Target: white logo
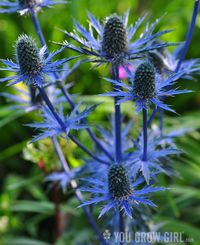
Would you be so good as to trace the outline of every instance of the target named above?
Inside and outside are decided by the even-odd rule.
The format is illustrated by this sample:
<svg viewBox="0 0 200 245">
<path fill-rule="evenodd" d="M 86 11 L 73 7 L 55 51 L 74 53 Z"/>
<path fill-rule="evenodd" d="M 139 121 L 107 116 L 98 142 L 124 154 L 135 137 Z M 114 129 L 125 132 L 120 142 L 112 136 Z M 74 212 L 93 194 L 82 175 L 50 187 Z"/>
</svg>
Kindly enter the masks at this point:
<svg viewBox="0 0 200 245">
<path fill-rule="evenodd" d="M 106 229 L 103 233 L 103 236 L 105 240 L 109 240 L 111 238 L 111 234 L 109 230 Z"/>
</svg>

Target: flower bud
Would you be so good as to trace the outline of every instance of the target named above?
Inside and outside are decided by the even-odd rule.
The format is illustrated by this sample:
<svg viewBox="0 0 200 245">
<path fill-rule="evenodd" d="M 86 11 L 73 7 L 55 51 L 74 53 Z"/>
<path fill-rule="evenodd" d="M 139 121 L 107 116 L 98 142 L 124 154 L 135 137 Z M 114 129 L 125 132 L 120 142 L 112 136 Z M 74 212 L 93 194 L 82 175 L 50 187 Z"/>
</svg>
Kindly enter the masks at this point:
<svg viewBox="0 0 200 245">
<path fill-rule="evenodd" d="M 113 58 L 118 57 L 122 55 L 123 56 L 126 52 L 127 54 L 127 48 L 128 44 L 127 39 L 127 35 L 125 27 L 123 22 L 120 17 L 115 14 L 112 15 L 106 19 L 104 27 L 103 37 L 102 44 L 102 50 L 105 54 L 107 58 Z"/>
<path fill-rule="evenodd" d="M 33 78 L 35 76 L 40 74 L 42 67 L 42 62 L 41 58 L 39 54 L 39 50 L 36 44 L 32 38 L 26 35 L 21 35 L 18 39 L 16 43 L 16 55 L 18 63 L 20 67 L 20 73 L 28 76 L 31 78 Z"/>
<path fill-rule="evenodd" d="M 145 100 L 153 98 L 155 95 L 156 86 L 155 81 L 155 74 L 156 72 L 154 67 L 151 63 L 147 62 L 143 62 L 145 63 L 140 64 L 137 69 L 136 69 L 134 82 L 133 89 L 134 94 L 140 99 L 144 99 Z"/>
<path fill-rule="evenodd" d="M 162 59 L 162 55 L 161 57 L 158 52 L 154 51 L 155 52 L 150 52 L 148 53 L 148 57 L 149 61 L 153 64 L 157 72 L 161 74 L 163 69 L 165 66 L 165 65 Z"/>
<path fill-rule="evenodd" d="M 127 199 L 128 197 L 132 192 L 129 181 L 128 176 L 126 170 L 123 166 L 119 164 L 116 164 L 112 166 L 111 167 L 108 174 L 108 184 L 109 192 L 112 196 L 113 198 L 120 199 Z"/>
</svg>

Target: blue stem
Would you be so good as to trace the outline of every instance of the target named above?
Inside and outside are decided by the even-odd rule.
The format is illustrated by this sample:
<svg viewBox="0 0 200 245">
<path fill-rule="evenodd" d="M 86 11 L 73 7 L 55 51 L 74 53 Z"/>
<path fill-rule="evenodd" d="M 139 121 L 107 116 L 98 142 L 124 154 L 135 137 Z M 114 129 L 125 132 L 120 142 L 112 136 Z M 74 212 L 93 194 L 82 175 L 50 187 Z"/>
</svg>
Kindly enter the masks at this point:
<svg viewBox="0 0 200 245">
<path fill-rule="evenodd" d="M 59 124 L 60 125 L 63 132 L 66 132 L 66 128 L 67 130 L 65 123 L 63 121 L 56 112 L 54 107 L 48 97 L 44 88 L 40 87 L 38 87 L 38 88 L 43 99 L 48 107 Z M 67 136 L 81 149 L 91 157 L 95 160 L 101 163 L 103 163 L 109 165 L 109 163 L 97 157 L 92 153 L 84 146 L 73 136 L 69 134 Z"/>
<path fill-rule="evenodd" d="M 104 239 L 95 222 L 90 214 L 86 208 L 87 207 L 82 207 L 83 210 L 86 216 L 88 221 L 92 227 L 99 239 L 99 241 L 102 245 L 106 245 L 107 244 Z M 56 137 L 53 137 L 52 141 L 59 159 L 66 173 L 70 173 L 70 170 L 60 147 L 57 141 Z M 35 11 L 31 11 L 32 20 L 39 38 L 42 46 L 46 46 L 46 42 L 44 37 L 37 17 Z M 66 127 L 55 111 L 55 110 L 48 98 L 44 89 L 40 89 L 40 93 L 42 91 L 44 101 L 46 102 L 49 108 L 56 119 L 59 123 L 61 127 L 66 130 Z M 77 185 L 75 181 L 72 180 L 71 183 L 72 188 L 75 189 L 75 193 L 76 197 L 82 205 L 83 201 L 82 195 L 80 191 L 80 190 L 77 189 Z M 73 137 L 73 141 L 77 144 L 78 144 L 81 149 L 83 149 L 81 144 Z M 72 102 L 69 96 L 68 97 L 69 103 L 73 109 L 74 106 L 73 101 Z M 93 154 L 92 154 L 84 147 L 87 153 L 92 157 Z M 90 129 L 90 135 L 94 135 L 93 134 Z M 58 78 L 57 74 L 55 74 L 55 77 Z M 98 142 L 95 143 L 98 145 Z"/>
<path fill-rule="evenodd" d="M 119 232 L 124 233 L 125 233 L 125 226 L 123 214 L 122 210 L 119 210 Z M 123 245 L 125 243 L 122 241 L 121 240 L 120 245 Z"/>
<path fill-rule="evenodd" d="M 155 106 L 154 109 L 147 121 L 147 128 L 150 126 L 157 112 L 157 108 Z M 139 133 L 137 138 L 136 141 L 137 143 L 139 140 L 139 139 L 143 132 L 143 128 Z"/>
<path fill-rule="evenodd" d="M 115 159 L 117 163 L 121 163 L 120 162 L 122 158 L 122 154 L 121 137 L 121 115 L 120 106 L 118 103 L 119 98 L 117 97 L 114 98 L 115 116 L 114 136 L 115 138 Z M 119 210 L 119 230 L 120 232 L 124 232 L 124 220 L 123 216 L 122 211 Z M 118 68 L 117 66 L 113 65 L 112 68 L 112 75 L 114 80 L 118 80 L 119 79 Z M 118 88 L 115 85 L 113 88 L 114 90 Z M 123 245 L 123 242 L 119 244 Z"/>
<path fill-rule="evenodd" d="M 121 161 L 122 157 L 121 137 L 121 118 L 120 105 L 118 103 L 119 98 L 117 97 L 114 98 L 115 114 L 115 159 L 118 164 Z M 112 71 L 113 79 L 116 80 L 120 79 L 119 78 L 118 73 L 118 67 L 114 65 L 113 64 Z M 114 90 L 118 88 L 116 87 L 114 87 Z"/>
<path fill-rule="evenodd" d="M 39 38 L 40 42 L 42 46 L 47 46 L 46 43 L 43 33 L 41 29 L 40 24 L 39 22 L 36 14 L 35 11 L 32 10 L 31 13 L 32 20 L 36 31 Z M 111 155 L 109 153 L 98 140 L 95 135 L 90 128 L 87 128 L 86 130 L 91 138 L 99 149 L 101 149 L 109 159 L 113 161 L 113 159 Z M 72 109 L 76 106 L 70 97 L 70 96 L 65 90 L 62 85 L 63 84 L 59 84 L 59 86 L 62 92 Z M 57 73 L 54 73 L 56 79 L 59 80 L 59 77 Z M 48 49 L 47 51 L 47 56 L 48 54 Z M 87 121 L 85 120 L 84 120 L 85 122 Z"/>
<path fill-rule="evenodd" d="M 182 52 L 177 65 L 175 71 L 176 72 L 178 72 L 180 68 L 182 63 L 184 60 L 190 44 L 191 40 L 195 25 L 198 13 L 200 2 L 200 0 L 195 0 L 194 4 L 193 13 L 191 19 L 191 20 L 188 31 L 186 36 L 186 40 L 182 50 Z M 150 116 L 151 122 L 155 116 L 158 110 L 157 108 L 155 112 L 154 110 Z M 163 120 L 164 114 L 163 116 L 162 114 L 162 122 Z"/>
<path fill-rule="evenodd" d="M 147 160 L 147 146 L 148 142 L 147 127 L 147 110 L 145 109 L 143 109 L 143 153 L 142 160 L 145 161 Z"/>
<path fill-rule="evenodd" d="M 55 151 L 61 164 L 63 168 L 66 173 L 67 174 L 71 173 L 67 162 L 66 161 L 62 151 L 56 137 L 54 137 L 56 136 L 52 137 L 52 141 L 55 149 Z M 84 205 L 82 208 L 86 216 L 88 221 L 95 232 L 99 240 L 102 245 L 106 245 L 106 243 L 94 220 L 90 213 L 88 211 L 86 207 Z M 81 193 L 80 190 L 77 189 L 77 185 L 78 186 L 75 180 L 71 180 L 70 182 L 71 186 L 75 193 L 77 199 L 78 199 L 81 205 L 83 202 L 83 198 Z"/>
<path fill-rule="evenodd" d="M 164 111 L 161 107 L 159 110 L 159 122 L 160 136 L 163 136 L 164 120 Z"/>
<path fill-rule="evenodd" d="M 87 128 L 86 130 L 91 138 L 95 143 L 97 147 L 99 147 L 110 160 L 113 161 L 113 157 L 111 155 L 103 146 L 98 140 L 95 135 L 90 128 Z M 73 110 L 75 108 L 75 104 L 74 103 L 71 99 L 69 95 L 65 90 L 62 85 L 60 88 L 63 94 Z M 87 120 L 83 119 L 83 122 L 86 123 L 86 121 Z M 78 112 L 77 113 L 78 115 Z"/>
<path fill-rule="evenodd" d="M 194 29 L 199 8 L 200 0 L 195 0 L 193 11 L 192 17 L 191 20 L 188 31 L 186 38 L 185 44 L 184 44 L 182 52 L 178 63 L 175 71 L 178 72 L 182 63 L 185 58 L 185 56 L 188 50 L 191 40 Z"/>
<path fill-rule="evenodd" d="M 30 11 L 32 19 L 35 29 L 40 40 L 40 42 L 42 46 L 46 46 L 46 42 L 41 29 L 38 19 L 36 15 L 36 12 L 33 10 L 31 10 L 31 13 Z"/>
<path fill-rule="evenodd" d="M 97 157 L 92 153 L 84 146 L 72 135 L 70 134 L 68 134 L 68 137 L 81 149 L 86 153 L 92 158 L 97 161 L 104 164 L 109 165 L 110 163 L 101 159 Z"/>
</svg>

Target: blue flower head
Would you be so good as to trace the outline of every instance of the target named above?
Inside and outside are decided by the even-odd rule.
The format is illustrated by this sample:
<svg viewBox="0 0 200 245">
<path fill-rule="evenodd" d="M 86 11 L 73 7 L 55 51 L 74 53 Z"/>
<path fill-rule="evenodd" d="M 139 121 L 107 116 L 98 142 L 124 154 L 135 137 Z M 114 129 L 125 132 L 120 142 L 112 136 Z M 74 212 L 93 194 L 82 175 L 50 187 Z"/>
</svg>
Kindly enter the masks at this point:
<svg viewBox="0 0 200 245">
<path fill-rule="evenodd" d="M 130 100 L 136 101 L 136 112 L 138 113 L 143 109 L 148 110 L 151 103 L 155 105 L 155 107 L 159 107 L 165 110 L 176 112 L 162 101 L 163 97 L 172 96 L 178 94 L 186 93 L 192 91 L 186 90 L 181 90 L 169 88 L 177 80 L 185 75 L 185 71 L 181 71 L 174 74 L 170 74 L 167 79 L 163 79 L 158 73 L 157 75 L 156 70 L 151 62 L 145 61 L 140 64 L 136 69 L 135 73 L 128 72 L 130 76 L 130 85 L 127 85 L 123 82 L 105 78 L 105 80 L 115 85 L 117 88 L 115 91 L 102 94 L 104 96 L 108 96 L 119 97 L 118 103 L 121 103 Z"/>
<path fill-rule="evenodd" d="M 5 98 L 10 102 L 12 103 L 9 108 L 11 110 L 21 109 L 27 112 L 34 110 L 39 108 L 42 103 L 42 98 L 40 94 L 38 89 L 34 86 L 31 85 L 26 88 L 22 89 L 17 86 L 13 86 L 14 92 L 13 94 L 13 91 L 7 93 L 5 92 L 1 92 L 0 95 L 1 96 Z M 50 88 L 51 95 L 54 105 L 66 102 L 66 99 L 61 92 L 59 88 L 56 87 L 57 83 L 55 82 L 50 82 L 50 84 L 47 80 L 47 83 L 43 86 Z M 76 62 L 72 67 L 68 67 L 69 63 L 64 64 L 64 70 L 61 72 L 60 77 L 60 81 L 63 85 L 63 87 L 66 91 L 70 88 L 72 87 L 73 83 L 64 84 L 64 81 L 66 81 L 67 77 L 79 66 L 80 62 Z M 54 88 L 49 87 L 51 86 Z"/>
<path fill-rule="evenodd" d="M 48 0 L 17 0 L 13 2 L 14 1 L 6 0 L 5 0 L 0 2 L 0 7 L 2 7 L 2 9 L 0 9 L 0 13 L 11 13 L 18 12 L 22 15 L 28 12 L 35 11 L 37 11 L 44 7 L 49 7 L 56 4 L 62 4 L 66 3 L 66 1 Z"/>
<path fill-rule="evenodd" d="M 16 52 L 16 63 L 12 61 L 6 60 L 1 60 L 7 67 L 0 69 L 5 70 L 17 73 L 15 76 L 11 76 L 1 79 L 0 78 L 0 82 L 8 81 L 13 80 L 10 85 L 18 83 L 22 81 L 26 83 L 31 86 L 37 85 L 35 86 L 41 87 L 43 83 L 48 79 L 53 79 L 49 77 L 54 73 L 60 70 L 59 67 L 69 60 L 73 59 L 73 57 L 67 59 L 67 58 L 55 61 L 52 61 L 52 58 L 63 50 L 62 48 L 53 53 L 52 53 L 47 56 L 46 52 L 46 48 L 45 46 L 40 49 L 37 46 L 34 40 L 29 36 L 25 35 L 21 35 L 18 39 L 15 46 Z"/>
<path fill-rule="evenodd" d="M 141 34 L 139 39 L 131 40 L 134 38 L 137 31 L 139 27 L 145 19 L 145 16 L 141 17 L 136 22 L 134 26 L 128 26 L 128 20 L 129 12 L 127 12 L 122 18 L 116 14 L 114 14 L 106 18 L 105 22 L 102 25 L 90 12 L 88 15 L 90 28 L 87 31 L 82 25 L 75 21 L 76 30 L 70 33 L 66 31 L 63 31 L 67 36 L 79 44 L 79 47 L 66 41 L 62 44 L 75 51 L 79 53 L 84 54 L 91 57 L 90 61 L 99 64 L 108 62 L 117 65 L 127 64 L 128 60 L 137 58 L 139 54 L 161 47 L 166 46 L 173 45 L 165 42 L 153 45 L 151 41 L 170 31 L 168 30 L 162 31 L 154 33 L 155 28 L 158 22 L 158 20 L 154 23 L 150 25 L 147 24 L 144 32 Z"/>
<path fill-rule="evenodd" d="M 16 43 L 16 58 L 20 68 L 20 72 L 26 76 L 31 78 L 40 74 L 42 69 L 42 57 L 36 44 L 33 39 L 27 36 L 25 36 L 23 35 L 19 37 Z"/>
<path fill-rule="evenodd" d="M 127 170 L 122 164 L 112 164 L 108 170 L 107 176 L 101 176 L 101 178 L 97 179 L 90 177 L 84 179 L 87 186 L 80 189 L 83 191 L 88 192 L 94 195 L 89 201 L 85 201 L 81 206 L 100 203 L 103 202 L 104 204 L 99 216 L 100 217 L 112 209 L 119 210 L 123 210 L 125 214 L 131 217 L 134 215 L 134 209 L 132 215 L 132 207 L 142 204 L 154 207 L 156 206 L 152 201 L 147 198 L 148 194 L 150 193 L 164 190 L 166 188 L 160 187 L 145 186 L 139 190 L 137 186 L 144 182 L 144 178 L 142 177 L 139 178 L 134 182 L 132 178 L 129 177 Z"/>
<path fill-rule="evenodd" d="M 120 17 L 115 14 L 112 15 L 106 19 L 104 26 L 102 41 L 102 51 L 107 59 L 111 58 L 116 64 L 124 63 L 123 61 L 125 58 L 128 51 L 128 45 L 127 32 L 124 24 Z"/>
<path fill-rule="evenodd" d="M 143 63 L 136 69 L 135 76 L 133 87 L 133 92 L 138 98 L 139 99 L 144 100 L 148 100 L 154 97 L 156 92 L 156 87 L 155 80 L 156 72 L 154 67 L 151 63 L 147 62 Z"/>
</svg>

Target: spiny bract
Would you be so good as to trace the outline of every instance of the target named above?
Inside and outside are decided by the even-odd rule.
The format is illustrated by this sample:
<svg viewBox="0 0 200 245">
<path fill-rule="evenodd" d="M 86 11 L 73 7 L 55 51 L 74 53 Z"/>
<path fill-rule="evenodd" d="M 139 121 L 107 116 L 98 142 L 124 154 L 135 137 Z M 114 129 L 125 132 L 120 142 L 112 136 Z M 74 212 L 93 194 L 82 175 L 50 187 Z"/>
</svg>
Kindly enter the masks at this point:
<svg viewBox="0 0 200 245">
<path fill-rule="evenodd" d="M 20 71 L 22 75 L 23 74 L 31 77 L 32 76 L 36 76 L 34 75 L 40 74 L 42 67 L 42 62 L 41 58 L 39 54 L 39 50 L 36 44 L 32 38 L 26 35 L 21 35 L 18 39 L 16 43 L 16 54 L 18 63 L 20 67 Z"/>
<path fill-rule="evenodd" d="M 123 166 L 119 164 L 112 165 L 108 173 L 108 187 L 110 195 L 117 199 L 127 199 L 132 192 L 130 185 L 130 184 L 126 170 Z"/>
<path fill-rule="evenodd" d="M 135 75 L 134 83 L 133 88 L 135 95 L 136 95 L 141 99 L 150 99 L 154 97 L 155 95 L 156 86 L 155 81 L 155 74 L 156 72 L 154 66 L 149 62 L 145 62 L 141 64 L 140 64 L 136 70 Z"/>
<path fill-rule="evenodd" d="M 104 27 L 102 45 L 102 50 L 108 58 L 116 58 L 119 56 L 124 56 L 127 52 L 128 47 L 127 35 L 125 27 L 123 22 L 120 17 L 115 14 L 112 15 L 106 19 Z"/>
</svg>

